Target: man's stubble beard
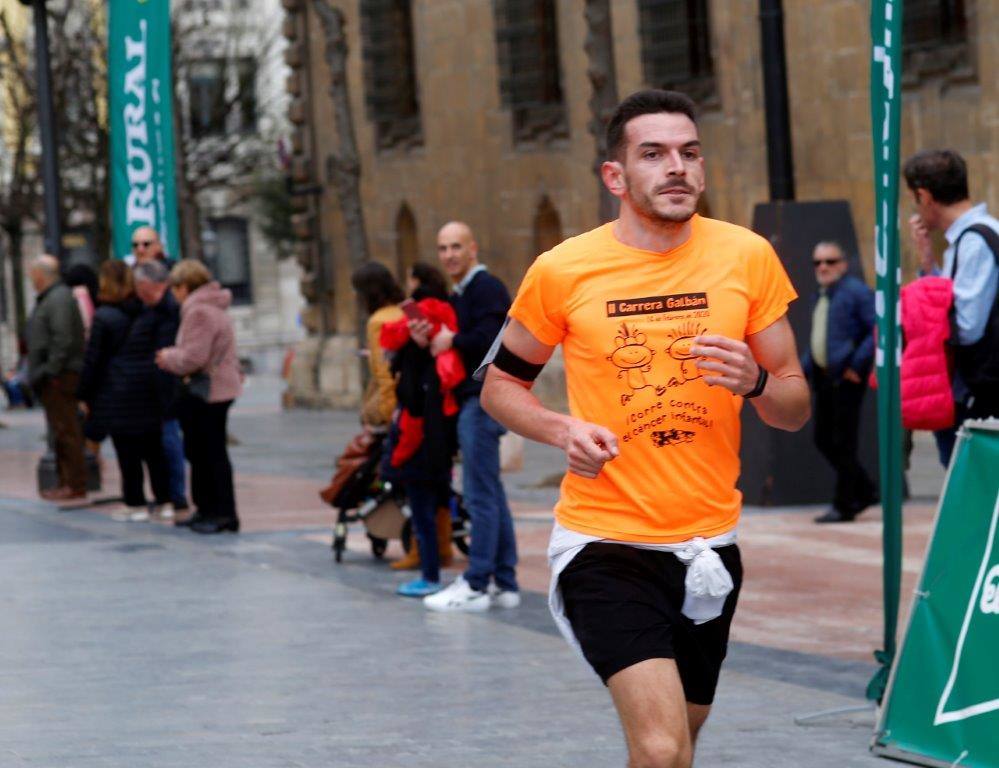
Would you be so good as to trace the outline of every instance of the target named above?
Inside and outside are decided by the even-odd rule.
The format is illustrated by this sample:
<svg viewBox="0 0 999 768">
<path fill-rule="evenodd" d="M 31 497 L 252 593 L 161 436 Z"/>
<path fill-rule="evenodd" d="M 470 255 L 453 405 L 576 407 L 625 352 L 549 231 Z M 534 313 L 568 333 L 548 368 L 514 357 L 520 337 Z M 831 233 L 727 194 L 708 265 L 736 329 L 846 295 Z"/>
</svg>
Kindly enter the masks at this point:
<svg viewBox="0 0 999 768">
<path fill-rule="evenodd" d="M 689 211 L 679 211 L 666 213 L 656 210 L 652 196 L 642 193 L 636 195 L 635 186 L 625 177 L 628 199 L 633 209 L 643 218 L 659 226 L 676 227 L 688 222 L 696 212 L 700 196 L 689 184 L 686 185 L 692 198 L 693 204 Z"/>
</svg>

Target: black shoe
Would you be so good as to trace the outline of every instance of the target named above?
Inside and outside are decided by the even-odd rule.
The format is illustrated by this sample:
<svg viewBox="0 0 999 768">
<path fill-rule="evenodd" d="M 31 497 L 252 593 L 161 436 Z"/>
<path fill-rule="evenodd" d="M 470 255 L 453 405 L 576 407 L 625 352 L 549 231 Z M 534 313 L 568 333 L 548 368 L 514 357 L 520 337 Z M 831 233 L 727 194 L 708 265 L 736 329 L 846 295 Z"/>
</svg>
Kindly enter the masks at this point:
<svg viewBox="0 0 999 768">
<path fill-rule="evenodd" d="M 189 526 L 191 530 L 200 534 L 216 534 L 224 532 L 238 533 L 240 526 L 238 518 L 233 518 L 225 520 L 201 519 L 193 521 Z"/>
<path fill-rule="evenodd" d="M 831 508 L 823 514 L 814 518 L 814 522 L 819 524 L 852 522 L 857 513 L 846 512 L 835 508 Z"/>
<path fill-rule="evenodd" d="M 196 511 L 195 513 L 183 519 L 177 519 L 173 522 L 175 527 L 189 527 L 200 519 Z"/>
</svg>

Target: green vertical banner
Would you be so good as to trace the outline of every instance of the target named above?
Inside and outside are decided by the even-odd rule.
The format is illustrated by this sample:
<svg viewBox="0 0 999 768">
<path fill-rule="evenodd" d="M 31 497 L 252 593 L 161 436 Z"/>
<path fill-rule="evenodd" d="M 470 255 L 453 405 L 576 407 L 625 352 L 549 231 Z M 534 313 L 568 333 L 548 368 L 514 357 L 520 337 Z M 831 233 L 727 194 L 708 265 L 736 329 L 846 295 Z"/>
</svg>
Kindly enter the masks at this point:
<svg viewBox="0 0 999 768">
<path fill-rule="evenodd" d="M 901 99 L 902 29 L 903 0 L 873 0 L 871 10 L 872 57 L 870 83 L 876 213 L 875 242 L 877 336 L 876 358 L 878 382 L 878 421 L 881 494 L 883 513 L 883 532 L 884 648 L 875 655 L 881 667 L 869 685 L 867 696 L 875 701 L 882 698 L 895 652 L 899 605 L 902 551 L 901 511 L 903 491 L 902 448 L 899 384 L 901 345 L 900 341 L 899 302 L 900 274 L 898 236 L 898 199 Z"/>
<path fill-rule="evenodd" d="M 124 258 L 131 253 L 131 235 L 139 226 L 150 226 L 158 232 L 166 254 L 174 258 L 180 257 L 175 177 L 172 101 L 170 10 L 169 0 L 109 0 L 109 98 L 113 249 L 115 258 Z"/>
</svg>

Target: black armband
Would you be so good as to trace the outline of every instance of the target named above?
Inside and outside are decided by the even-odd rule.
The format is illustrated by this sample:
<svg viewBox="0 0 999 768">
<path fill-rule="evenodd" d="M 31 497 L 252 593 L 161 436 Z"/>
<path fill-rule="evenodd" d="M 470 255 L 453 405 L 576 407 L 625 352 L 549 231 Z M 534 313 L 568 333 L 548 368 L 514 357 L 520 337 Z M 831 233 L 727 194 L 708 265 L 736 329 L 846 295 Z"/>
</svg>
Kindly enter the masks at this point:
<svg viewBox="0 0 999 768">
<path fill-rule="evenodd" d="M 505 345 L 501 343 L 492 362 L 497 368 L 514 377 L 523 381 L 534 382 L 542 370 L 545 364 L 534 364 L 527 361 L 510 351 Z"/>
<path fill-rule="evenodd" d="M 743 396 L 746 399 L 754 398 L 762 394 L 765 388 L 769 375 L 767 370 L 761 366 L 759 368 L 759 375 L 755 387 Z"/>
</svg>

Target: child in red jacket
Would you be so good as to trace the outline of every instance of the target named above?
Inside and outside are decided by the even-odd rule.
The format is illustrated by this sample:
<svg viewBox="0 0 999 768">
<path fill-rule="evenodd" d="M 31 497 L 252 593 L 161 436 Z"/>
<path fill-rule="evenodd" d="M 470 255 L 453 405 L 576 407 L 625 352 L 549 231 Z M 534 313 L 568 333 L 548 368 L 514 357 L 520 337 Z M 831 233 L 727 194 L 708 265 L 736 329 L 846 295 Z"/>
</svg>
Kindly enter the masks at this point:
<svg viewBox="0 0 999 768">
<path fill-rule="evenodd" d="M 445 416 L 453 416 L 459 411 L 453 392 L 467 374 L 456 350 L 450 349 L 435 357 L 435 367 L 444 399 L 443 410 Z M 402 404 L 398 423 L 399 437 L 391 457 L 391 466 L 397 469 L 414 455 L 423 440 L 423 418 L 413 414 Z M 417 311 L 409 310 L 410 314 L 424 318 L 431 324 L 430 337 L 436 336 L 442 326 L 457 332 L 457 319 L 453 308 L 448 302 L 433 298 L 424 298 L 412 304 Z M 409 321 L 408 317 L 383 325 L 380 335 L 380 346 L 388 352 L 396 352 L 410 340 Z"/>
</svg>

